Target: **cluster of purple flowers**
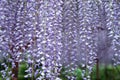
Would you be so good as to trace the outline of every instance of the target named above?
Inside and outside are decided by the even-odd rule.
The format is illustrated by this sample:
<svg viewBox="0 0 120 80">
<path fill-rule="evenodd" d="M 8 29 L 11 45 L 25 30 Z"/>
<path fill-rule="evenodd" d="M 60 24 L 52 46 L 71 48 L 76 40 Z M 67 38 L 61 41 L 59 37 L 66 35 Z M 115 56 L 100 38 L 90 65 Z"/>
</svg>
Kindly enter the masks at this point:
<svg viewBox="0 0 120 80">
<path fill-rule="evenodd" d="M 82 70 L 82 74 L 83 80 L 91 80 L 90 75 L 98 57 L 98 48 L 99 44 L 97 42 L 99 39 L 95 36 L 99 34 L 99 31 L 104 29 L 108 31 L 107 35 L 108 35 L 109 38 L 112 38 L 112 42 L 113 48 L 115 52 L 113 60 L 114 61 L 114 65 L 116 65 L 120 64 L 120 49 L 120 27 L 120 21 L 119 23 L 120 17 L 120 5 L 118 1 L 116 0 L 0 0 L 0 52 L 6 60 L 8 62 L 12 64 L 12 68 L 11 72 L 7 73 L 9 71 L 8 67 L 9 67 L 6 63 L 2 63 L 2 64 L 6 69 L 1 71 L 3 79 L 10 80 L 10 75 L 11 77 L 12 75 L 13 79 L 18 77 L 15 71 L 18 67 L 20 62 L 26 62 L 27 64 L 27 69 L 25 72 L 29 73 L 23 77 L 26 77 L 24 78 L 30 77 L 34 80 L 34 79 L 39 80 L 61 80 L 59 77 L 61 69 L 64 65 L 66 72 L 72 72 L 79 67 L 77 65 L 81 65 L 83 69 Z M 76 80 L 76 79 L 75 75 L 71 76 L 67 75 L 65 76 L 70 80 Z"/>
</svg>

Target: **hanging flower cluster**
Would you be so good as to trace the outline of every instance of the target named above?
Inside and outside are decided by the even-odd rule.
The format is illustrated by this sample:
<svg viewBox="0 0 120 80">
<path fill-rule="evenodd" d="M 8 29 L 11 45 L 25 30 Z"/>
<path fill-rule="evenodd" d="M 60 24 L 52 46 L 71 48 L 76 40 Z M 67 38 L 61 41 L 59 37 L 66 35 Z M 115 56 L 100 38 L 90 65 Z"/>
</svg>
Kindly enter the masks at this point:
<svg viewBox="0 0 120 80">
<path fill-rule="evenodd" d="M 63 14 L 62 12 L 63 18 L 62 17 L 63 24 L 62 22 L 63 28 L 62 26 L 63 30 L 63 34 L 62 32 L 63 36 L 63 51 L 62 51 L 64 55 L 63 55 L 62 59 L 63 57 L 64 61 L 63 63 L 66 69 L 66 72 L 71 72 L 75 70 L 76 67 L 77 69 L 77 63 L 76 65 L 77 61 L 77 53 L 76 55 L 78 48 L 78 44 L 77 46 L 78 42 L 77 44 L 78 37 L 77 32 L 78 32 L 77 28 L 78 29 L 77 25 L 78 26 L 77 22 L 78 23 L 77 7 L 77 3 L 76 0 L 65 0 L 63 3 Z M 76 77 L 72 76 L 67 76 L 69 80 L 70 79 L 74 79 Z"/>
<path fill-rule="evenodd" d="M 23 77 L 28 78 L 30 77 L 33 80 L 61 80 L 59 77 L 61 69 L 64 67 L 66 69 L 66 73 L 74 72 L 75 69 L 78 68 L 78 64 L 82 66 L 82 76 L 83 80 L 89 80 L 91 79 L 90 75 L 92 71 L 93 67 L 97 62 L 96 62 L 99 58 L 98 50 L 99 46 L 98 40 L 99 40 L 97 36 L 103 29 L 107 30 L 107 35 L 111 40 L 112 38 L 112 44 L 111 42 L 114 52 L 115 52 L 113 60 L 114 60 L 114 65 L 116 65 L 120 64 L 120 39 L 120 27 L 119 29 L 120 24 L 119 19 L 120 13 L 120 9 L 119 2 L 116 0 L 109 0 L 111 1 L 103 0 L 0 0 L 0 51 L 5 59 L 7 63 L 5 63 L 5 62 L 0 65 L 6 69 L 2 70 L 1 69 L 2 77 L 2 78 L 6 80 L 10 80 L 11 75 L 12 76 L 12 80 L 17 80 L 18 76 L 18 71 L 19 65 L 22 61 L 27 63 L 27 69 L 25 72 L 28 74 Z M 76 80 L 76 76 L 74 75 L 67 75 L 65 76 L 69 79 L 67 80 Z"/>
<path fill-rule="evenodd" d="M 25 42 L 25 37 L 23 36 L 27 35 L 26 33 L 28 28 L 26 28 L 26 26 L 24 22 L 25 20 L 24 7 L 24 3 L 26 3 L 18 0 L 16 1 L 9 1 L 1 0 L 0 4 L 1 8 L 1 9 L 0 13 L 2 17 L 0 18 L 1 24 L 0 23 L 1 29 L 1 51 L 3 51 L 3 56 L 7 56 L 6 57 L 5 59 L 12 64 L 12 71 L 13 79 L 17 78 L 19 76 L 15 74 L 18 74 L 18 64 L 20 60 L 21 62 L 22 57 L 22 53 L 27 49 L 28 43 L 29 42 Z"/>
<path fill-rule="evenodd" d="M 115 66 L 120 64 L 119 60 L 120 62 L 120 49 L 119 51 L 120 47 L 120 27 L 119 29 L 120 24 L 119 20 L 120 12 L 119 14 L 120 8 L 119 4 L 120 5 L 116 0 L 116 2 L 112 0 L 110 6 L 109 4 L 111 14 L 107 15 L 111 18 L 110 19 L 108 19 L 112 21 L 109 21 L 108 26 L 109 24 L 109 29 L 112 29 L 110 30 L 109 31 L 110 37 L 113 37 L 112 42 L 112 48 L 114 51 L 113 64 Z"/>
<path fill-rule="evenodd" d="M 62 8 L 61 7 L 62 1 L 56 2 L 58 1 L 53 2 L 52 0 L 50 1 L 41 1 L 43 0 L 39 1 L 33 1 L 27 4 L 29 5 L 33 5 L 30 9 L 29 7 L 30 11 L 28 13 L 29 16 L 27 17 L 31 18 L 32 21 L 28 23 L 32 24 L 30 25 L 32 28 L 32 33 L 29 35 L 33 37 L 32 42 L 33 40 L 31 48 L 28 51 L 28 58 L 27 63 L 29 63 L 30 64 L 28 70 L 25 71 L 29 73 L 29 74 L 24 77 L 31 77 L 39 80 L 43 79 L 47 79 L 54 80 L 59 77 L 58 76 L 60 71 L 59 71 L 61 67 L 62 66 L 60 62 L 61 58 L 61 51 L 62 45 L 61 41 L 62 35 L 61 31 L 62 29 L 62 25 L 60 24 L 62 20 L 61 17 L 62 16 L 61 13 Z M 42 75 L 39 75 L 40 74 Z"/>
<path fill-rule="evenodd" d="M 97 43 L 95 41 L 95 35 L 94 31 L 96 30 L 97 24 L 96 26 L 97 20 L 96 22 L 97 18 L 97 13 L 95 12 L 96 10 L 96 6 L 94 1 L 81 1 L 79 0 L 79 22 L 80 20 L 79 24 L 80 28 L 79 26 L 79 33 L 80 39 L 79 37 L 80 43 L 81 44 L 79 44 L 81 48 L 82 60 L 82 64 L 81 64 L 83 68 L 82 72 L 82 76 L 84 80 L 90 80 L 90 75 L 92 71 L 93 65 L 94 67 L 96 56 L 96 54 L 97 50 L 96 52 Z"/>
</svg>

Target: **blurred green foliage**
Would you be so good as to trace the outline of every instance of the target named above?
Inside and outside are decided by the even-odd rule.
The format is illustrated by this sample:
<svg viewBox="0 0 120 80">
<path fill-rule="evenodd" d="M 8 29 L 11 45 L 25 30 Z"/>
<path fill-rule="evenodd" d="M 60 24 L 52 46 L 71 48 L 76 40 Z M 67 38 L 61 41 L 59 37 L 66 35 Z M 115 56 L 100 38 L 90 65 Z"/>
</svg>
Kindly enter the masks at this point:
<svg viewBox="0 0 120 80">
<path fill-rule="evenodd" d="M 120 66 L 115 67 L 108 65 L 110 66 L 106 66 L 102 65 L 99 67 L 99 80 L 120 80 L 120 72 L 119 69 L 120 71 Z M 66 76 L 66 75 L 70 75 L 68 76 L 73 75 L 77 77 L 77 80 L 82 80 L 81 74 L 82 72 L 80 68 L 79 68 L 72 72 L 67 72 L 66 74 L 65 70 L 67 69 L 62 68 L 61 72 L 59 77 L 63 80 L 68 80 Z M 28 74 L 24 71 L 28 68 L 27 67 L 25 63 L 21 63 L 23 64 L 20 64 L 19 69 L 19 74 L 18 72 L 19 75 L 18 76 L 19 80 L 32 80 L 30 78 L 28 79 L 24 78 L 24 75 Z M 95 68 L 94 66 L 93 71 L 91 74 L 91 80 L 97 80 L 96 75 L 96 66 Z M 1 75 L 0 73 L 0 80 L 2 80 Z M 2 68 L 1 66 L 0 69 Z"/>
</svg>

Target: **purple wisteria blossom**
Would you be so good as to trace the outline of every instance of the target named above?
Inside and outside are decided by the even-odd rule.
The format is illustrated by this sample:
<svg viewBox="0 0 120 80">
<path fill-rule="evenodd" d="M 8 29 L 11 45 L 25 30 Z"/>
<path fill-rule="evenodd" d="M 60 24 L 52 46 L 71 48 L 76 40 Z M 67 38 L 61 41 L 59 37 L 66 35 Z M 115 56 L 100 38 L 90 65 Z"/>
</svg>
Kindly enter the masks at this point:
<svg viewBox="0 0 120 80">
<path fill-rule="evenodd" d="M 99 63 L 103 56 L 108 56 L 108 51 L 110 47 L 113 51 L 113 55 L 111 61 L 113 62 L 113 66 L 116 66 L 120 64 L 120 5 L 119 0 L 0 0 L 0 54 L 2 54 L 5 61 L 1 65 L 4 69 L 0 71 L 3 80 L 18 80 L 19 65 L 21 65 L 21 63 L 25 63 L 27 65 L 27 69 L 25 71 L 26 75 L 23 75 L 25 79 L 29 78 L 32 80 L 61 80 L 62 69 L 65 69 L 65 77 L 69 80 L 78 80 L 75 74 L 75 70 L 81 68 L 81 75 L 83 80 L 91 80 L 91 73 L 93 72 L 93 68 L 96 64 L 97 69 L 99 67 Z"/>
</svg>

